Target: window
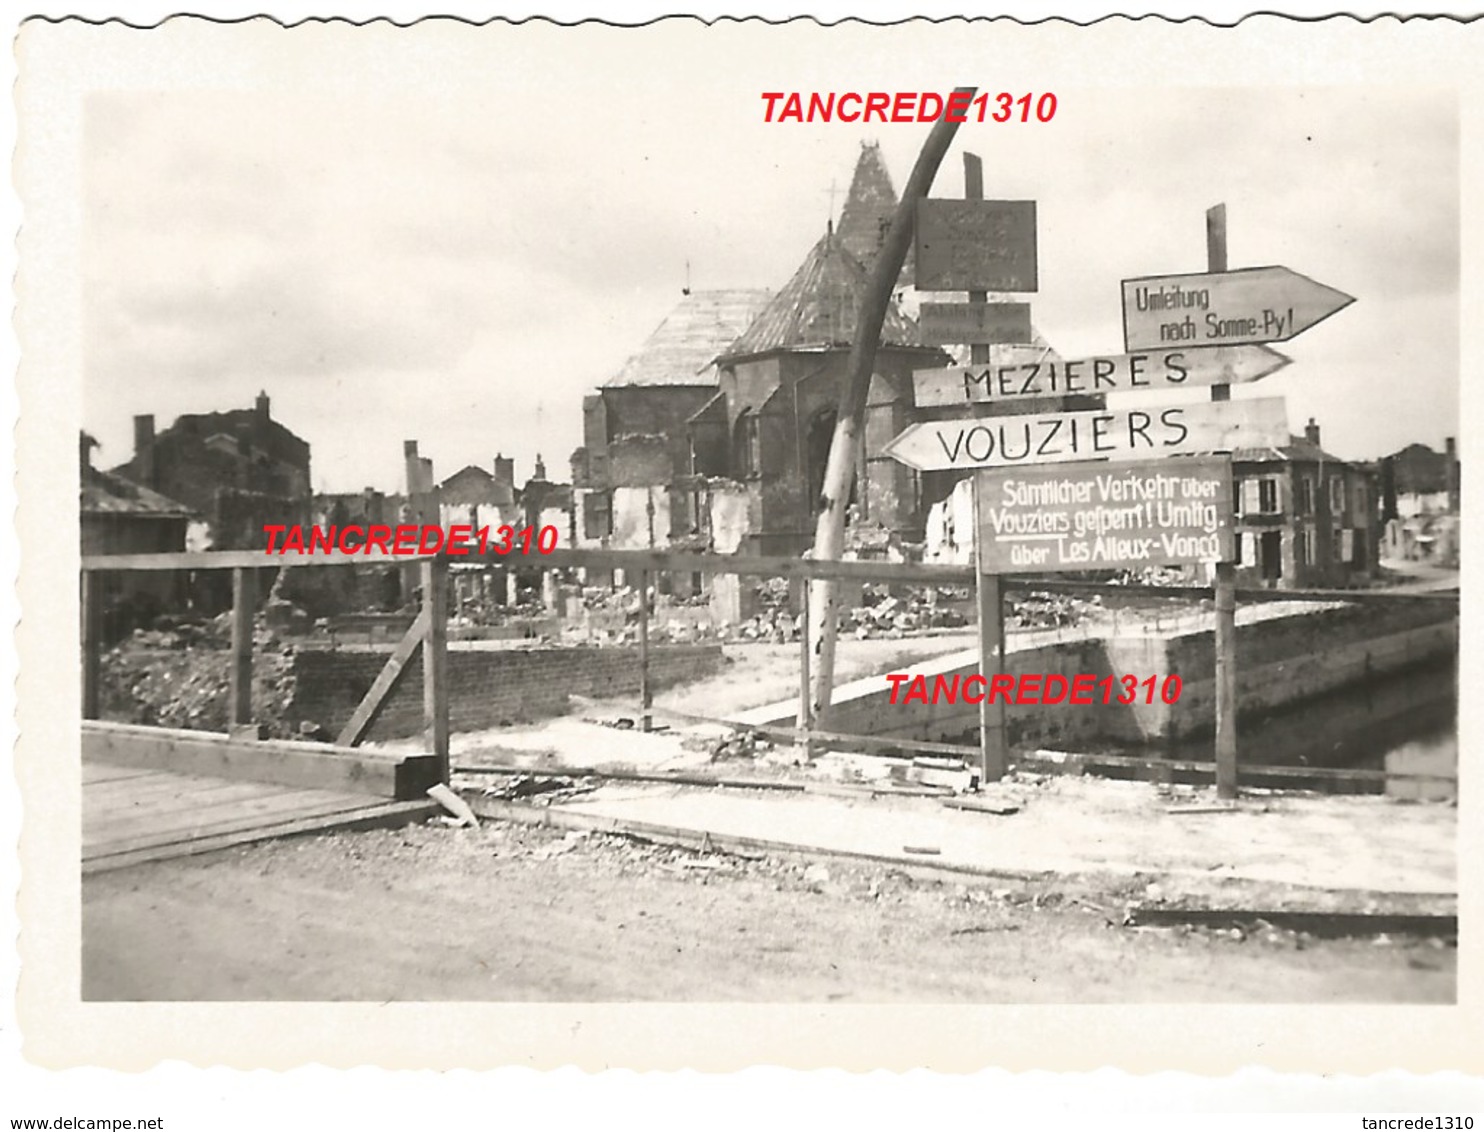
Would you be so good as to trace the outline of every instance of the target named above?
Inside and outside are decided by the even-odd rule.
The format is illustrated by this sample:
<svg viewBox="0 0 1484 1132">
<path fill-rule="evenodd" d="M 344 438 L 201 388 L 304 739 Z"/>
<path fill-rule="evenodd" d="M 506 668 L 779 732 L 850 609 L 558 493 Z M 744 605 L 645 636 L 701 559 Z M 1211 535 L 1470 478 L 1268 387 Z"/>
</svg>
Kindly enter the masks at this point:
<svg viewBox="0 0 1484 1132">
<path fill-rule="evenodd" d="M 1258 512 L 1265 514 L 1271 514 L 1279 511 L 1277 481 L 1272 478 L 1264 478 L 1258 481 Z"/>
<path fill-rule="evenodd" d="M 612 507 L 610 493 L 601 491 L 589 491 L 584 497 L 583 517 L 584 521 L 584 538 L 601 538 L 612 534 Z"/>
<path fill-rule="evenodd" d="M 1240 515 L 1243 513 L 1242 503 L 1245 480 L 1238 478 L 1233 478 L 1233 493 L 1232 506 L 1235 514 Z"/>
<path fill-rule="evenodd" d="M 1332 517 L 1337 518 L 1343 514 L 1345 509 L 1345 484 L 1342 476 L 1333 476 L 1329 481 L 1330 512 Z"/>
<path fill-rule="evenodd" d="M 1331 535 L 1331 539 L 1332 561 L 1337 562 L 1344 562 L 1344 542 L 1342 538 L 1342 531 L 1337 528 L 1332 530 Z"/>
<path fill-rule="evenodd" d="M 1296 513 L 1302 515 L 1312 514 L 1314 510 L 1314 480 L 1308 476 L 1299 476 L 1297 487 L 1297 500 Z"/>
<path fill-rule="evenodd" d="M 755 412 L 744 412 L 738 419 L 735 432 L 736 444 L 734 453 L 739 475 L 742 479 L 761 473 L 761 443 L 758 417 Z"/>
<path fill-rule="evenodd" d="M 1301 559 L 1306 566 L 1313 566 L 1317 563 L 1316 541 L 1314 531 L 1307 530 L 1296 533 L 1296 557 Z"/>
</svg>

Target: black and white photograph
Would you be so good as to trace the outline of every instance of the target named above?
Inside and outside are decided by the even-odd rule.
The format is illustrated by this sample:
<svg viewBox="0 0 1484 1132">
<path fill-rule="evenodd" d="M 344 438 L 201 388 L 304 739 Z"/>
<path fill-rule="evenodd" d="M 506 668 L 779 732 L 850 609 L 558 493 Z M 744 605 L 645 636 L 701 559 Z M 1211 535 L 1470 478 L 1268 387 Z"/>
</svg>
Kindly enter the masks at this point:
<svg viewBox="0 0 1484 1132">
<path fill-rule="evenodd" d="M 31 23 L 20 30 L 18 195 L 36 223 L 20 237 L 20 528 L 51 564 L 21 583 L 55 620 L 44 648 L 21 632 L 21 728 L 45 698 L 45 768 L 18 760 L 22 790 L 62 845 L 45 866 L 67 915 L 48 921 L 73 1013 L 106 1029 L 130 1009 L 167 1050 L 173 1009 L 316 1008 L 502 1005 L 623 1028 L 622 1008 L 786 1009 L 848 1032 L 851 1007 L 958 1008 L 966 1059 L 993 1064 L 995 1010 L 1069 1008 L 1040 1041 L 1076 1033 L 1080 1008 L 1296 1008 L 1219 1027 L 1146 1026 L 1149 1049 L 1261 1062 L 1267 1028 L 1308 1067 L 1406 1064 L 1406 1026 L 1321 1024 L 1313 1007 L 1469 1009 L 1466 860 L 1477 818 L 1460 815 L 1462 479 L 1474 455 L 1463 412 L 1466 154 L 1463 30 L 1249 21 L 1239 28 L 1115 25 L 757 23 L 300 25 L 179 18 L 154 28 Z M 308 1023 L 281 1031 L 274 1056 L 334 1063 Z M 1459 1022 L 1430 1065 L 1463 1069 L 1471 1023 Z M 1142 1056 L 1123 1020 L 1088 1039 Z"/>
</svg>

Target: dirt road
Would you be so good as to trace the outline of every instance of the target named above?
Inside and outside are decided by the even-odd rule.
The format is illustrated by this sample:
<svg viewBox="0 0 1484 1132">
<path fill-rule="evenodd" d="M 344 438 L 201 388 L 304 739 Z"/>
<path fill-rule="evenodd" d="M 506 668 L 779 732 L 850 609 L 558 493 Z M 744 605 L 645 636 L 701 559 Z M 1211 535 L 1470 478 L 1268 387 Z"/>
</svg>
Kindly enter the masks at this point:
<svg viewBox="0 0 1484 1132">
<path fill-rule="evenodd" d="M 428 826 L 281 842 L 207 858 L 149 865 L 87 878 L 83 887 L 83 992 L 89 1000 L 414 1000 L 944 1002 L 1450 1002 L 1456 994 L 1456 951 L 1433 940 L 1323 940 L 1265 930 L 1238 938 L 1228 931 L 1122 928 L 1124 902 L 1143 882 L 1120 892 L 1105 885 L 973 885 L 913 877 L 884 867 L 787 859 L 746 860 L 524 826 L 489 824 L 477 831 Z"/>
</svg>

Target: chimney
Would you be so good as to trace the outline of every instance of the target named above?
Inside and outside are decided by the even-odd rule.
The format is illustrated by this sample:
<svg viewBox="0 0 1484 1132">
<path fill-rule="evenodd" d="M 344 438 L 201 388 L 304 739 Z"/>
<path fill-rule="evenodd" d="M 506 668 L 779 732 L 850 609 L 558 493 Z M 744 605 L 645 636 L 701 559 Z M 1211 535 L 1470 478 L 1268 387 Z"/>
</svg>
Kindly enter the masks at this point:
<svg viewBox="0 0 1484 1132">
<path fill-rule="evenodd" d="M 80 471 L 85 471 L 92 468 L 91 450 L 98 445 L 97 441 L 85 431 L 79 430 L 79 443 Z"/>
<path fill-rule="evenodd" d="M 539 452 L 536 457 L 533 479 L 544 482 L 547 478 L 545 465 Z"/>
<path fill-rule="evenodd" d="M 1320 445 L 1320 428 L 1317 424 L 1315 418 L 1310 417 L 1305 429 L 1305 436 L 1307 441 L 1317 446 Z"/>
<path fill-rule="evenodd" d="M 1456 461 L 1456 442 L 1454 437 L 1447 437 L 1445 440 L 1445 454 L 1449 461 Z"/>
<path fill-rule="evenodd" d="M 266 425 L 270 419 L 270 399 L 266 391 L 260 390 L 255 400 L 254 410 L 257 423 Z"/>
<path fill-rule="evenodd" d="M 494 479 L 497 484 L 513 487 L 515 479 L 513 458 L 507 458 L 498 453 L 493 462 Z"/>
<path fill-rule="evenodd" d="M 157 488 L 155 461 L 155 431 L 154 418 L 152 414 L 134 416 L 134 444 L 135 454 L 133 464 L 134 479 L 142 485 L 153 489 Z"/>
</svg>

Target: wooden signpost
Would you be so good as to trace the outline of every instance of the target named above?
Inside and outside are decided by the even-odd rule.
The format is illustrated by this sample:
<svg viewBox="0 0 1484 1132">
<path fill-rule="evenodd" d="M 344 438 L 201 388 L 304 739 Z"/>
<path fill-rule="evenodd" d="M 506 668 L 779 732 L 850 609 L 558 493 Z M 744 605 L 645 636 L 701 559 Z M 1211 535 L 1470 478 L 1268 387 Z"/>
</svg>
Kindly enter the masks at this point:
<svg viewBox="0 0 1484 1132">
<path fill-rule="evenodd" d="M 1125 349 L 1131 352 L 1174 345 L 1213 346 L 1287 341 L 1355 301 L 1353 297 L 1279 265 L 1231 271 L 1144 277 L 1122 281 Z"/>
<path fill-rule="evenodd" d="M 996 303 L 978 301 L 966 303 L 921 303 L 919 318 L 919 331 L 922 342 L 927 345 L 958 344 L 984 345 L 995 344 L 1023 344 L 1032 342 L 1032 335 L 1029 304 L 1016 302 Z"/>
<path fill-rule="evenodd" d="M 1290 358 L 1261 344 L 1230 347 L 1178 348 L 1127 354 L 1101 355 L 1068 360 L 1058 358 L 1007 365 L 970 365 L 914 371 L 915 400 L 918 407 L 987 403 L 1073 395 L 1137 391 L 1159 391 L 1255 381 L 1290 365 Z"/>
<path fill-rule="evenodd" d="M 924 199 L 917 204 L 915 232 L 915 286 L 922 291 L 982 291 L 1035 292 L 1038 286 L 1036 231 L 1036 206 L 1034 201 L 1005 201 Z"/>
<path fill-rule="evenodd" d="M 922 472 L 964 468 L 1021 466 L 1104 459 L 1125 460 L 1226 451 L 1242 447 L 1282 446 L 1290 442 L 1283 398 L 1261 398 L 1248 400 L 1142 408 L 1123 408 L 914 423 L 883 447 L 886 454 Z"/>
</svg>

